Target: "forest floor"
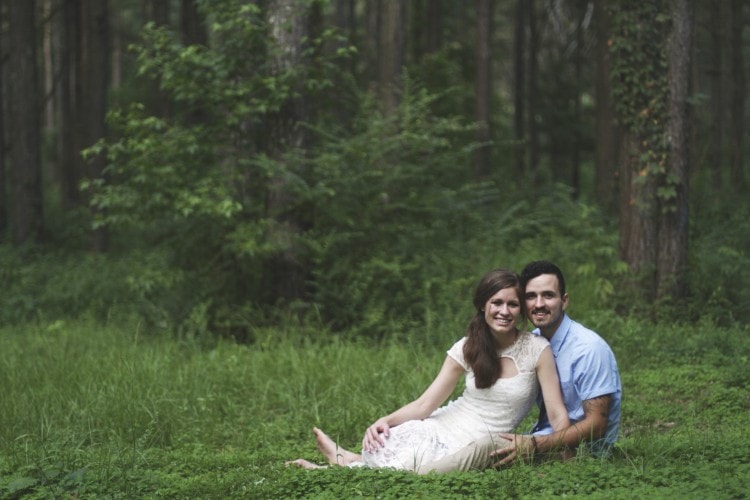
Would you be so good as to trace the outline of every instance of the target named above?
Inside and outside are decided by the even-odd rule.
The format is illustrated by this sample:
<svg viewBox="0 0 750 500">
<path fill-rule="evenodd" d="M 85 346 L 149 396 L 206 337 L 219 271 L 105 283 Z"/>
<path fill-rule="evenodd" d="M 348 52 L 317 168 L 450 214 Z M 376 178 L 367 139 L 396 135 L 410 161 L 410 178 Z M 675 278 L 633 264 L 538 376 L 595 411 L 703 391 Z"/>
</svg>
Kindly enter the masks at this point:
<svg viewBox="0 0 750 500">
<path fill-rule="evenodd" d="M 419 395 L 440 367 L 450 333 L 430 345 L 403 337 L 377 343 L 332 336 L 290 335 L 287 330 L 271 331 L 253 345 L 166 338 L 145 334 L 139 326 L 102 325 L 86 320 L 0 329 L 0 416 L 0 498 L 229 498 L 451 498 L 551 498 L 555 497 L 632 498 L 746 498 L 750 489 L 750 335 L 747 327 L 722 328 L 709 324 L 663 326 L 613 318 L 596 325 L 611 344 L 620 364 L 624 391 L 621 435 L 612 458 L 603 460 L 581 455 L 565 463 L 522 464 L 500 470 L 420 476 L 400 471 L 339 468 L 310 471 L 285 466 L 284 461 L 301 457 L 321 463 L 310 429 L 319 425 L 345 447 L 355 449 L 367 424 Z M 521 425 L 523 431 L 534 418 L 533 413 Z"/>
</svg>

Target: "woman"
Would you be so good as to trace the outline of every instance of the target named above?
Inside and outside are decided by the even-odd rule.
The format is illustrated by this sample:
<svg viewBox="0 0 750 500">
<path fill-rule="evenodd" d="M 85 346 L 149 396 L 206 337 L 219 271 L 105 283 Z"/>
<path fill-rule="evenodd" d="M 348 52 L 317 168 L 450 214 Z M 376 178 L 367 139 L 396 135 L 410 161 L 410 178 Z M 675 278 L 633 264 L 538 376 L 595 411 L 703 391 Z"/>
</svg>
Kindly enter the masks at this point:
<svg viewBox="0 0 750 500">
<path fill-rule="evenodd" d="M 437 377 L 419 398 L 375 422 L 364 433 L 361 455 L 341 448 L 318 428 L 313 429 L 319 450 L 331 465 L 385 467 L 428 473 L 431 463 L 447 456 L 483 437 L 513 430 L 532 408 L 541 385 L 544 402 L 555 431 L 565 428 L 569 423 L 551 350 L 546 338 L 518 331 L 518 324 L 523 318 L 519 276 L 510 270 L 498 269 L 486 274 L 476 288 L 473 303 L 477 312 L 467 328 L 466 336 L 452 346 Z M 451 395 L 461 375 L 465 375 L 465 388 L 462 396 L 443 407 L 439 407 Z M 289 463 L 308 469 L 324 467 L 301 459 Z"/>
</svg>

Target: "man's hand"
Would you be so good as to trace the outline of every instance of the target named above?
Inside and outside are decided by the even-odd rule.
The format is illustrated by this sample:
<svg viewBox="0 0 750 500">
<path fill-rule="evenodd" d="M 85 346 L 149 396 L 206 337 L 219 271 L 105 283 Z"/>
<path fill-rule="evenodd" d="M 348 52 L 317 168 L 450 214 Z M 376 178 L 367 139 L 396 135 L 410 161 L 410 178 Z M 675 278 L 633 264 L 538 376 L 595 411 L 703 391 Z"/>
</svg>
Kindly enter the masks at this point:
<svg viewBox="0 0 750 500">
<path fill-rule="evenodd" d="M 492 468 L 499 468 L 508 466 L 513 464 L 519 456 L 529 460 L 533 455 L 534 450 L 532 441 L 529 436 L 503 433 L 498 436 L 511 442 L 506 447 L 498 449 L 490 453 L 491 457 L 498 460 L 492 464 Z"/>
</svg>

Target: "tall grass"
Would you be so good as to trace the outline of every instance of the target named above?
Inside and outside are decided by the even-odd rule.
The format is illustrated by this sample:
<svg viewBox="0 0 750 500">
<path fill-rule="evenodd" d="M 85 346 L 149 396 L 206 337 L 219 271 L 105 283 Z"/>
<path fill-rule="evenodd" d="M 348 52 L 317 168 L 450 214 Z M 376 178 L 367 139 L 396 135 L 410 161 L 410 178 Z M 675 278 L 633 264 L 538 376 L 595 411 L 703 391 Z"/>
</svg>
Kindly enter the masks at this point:
<svg viewBox="0 0 750 500">
<path fill-rule="evenodd" d="M 0 416 L 0 497 L 50 498 L 63 496 L 249 498 L 306 497 L 447 497 L 463 495 L 478 497 L 550 497 L 562 495 L 631 498 L 639 496 L 738 498 L 750 491 L 750 336 L 747 328 L 720 328 L 705 322 L 692 325 L 657 325 L 594 315 L 589 319 L 611 342 L 621 365 L 625 395 L 621 438 L 614 457 L 604 461 L 582 456 L 567 464 L 517 465 L 508 470 L 421 477 L 396 471 L 331 469 L 313 472 L 283 467 L 283 461 L 300 457 L 321 462 L 309 430 L 313 425 L 321 426 L 344 446 L 357 449 L 363 429 L 379 416 L 416 397 L 433 378 L 451 341 L 460 334 L 436 329 L 437 343 L 397 336 L 378 342 L 346 339 L 301 325 L 258 334 L 262 341 L 251 347 L 221 341 L 208 350 L 198 341 L 166 339 L 152 334 L 135 323 L 103 326 L 91 320 L 0 329 Z"/>
</svg>

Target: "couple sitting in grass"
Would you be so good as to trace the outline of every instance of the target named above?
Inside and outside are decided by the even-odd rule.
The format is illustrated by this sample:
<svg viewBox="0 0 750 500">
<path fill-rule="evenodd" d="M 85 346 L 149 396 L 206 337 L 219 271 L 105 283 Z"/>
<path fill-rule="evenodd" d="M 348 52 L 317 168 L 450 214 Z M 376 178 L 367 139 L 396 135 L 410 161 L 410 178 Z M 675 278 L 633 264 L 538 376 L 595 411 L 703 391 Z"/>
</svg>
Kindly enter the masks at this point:
<svg viewBox="0 0 750 500">
<path fill-rule="evenodd" d="M 330 465 L 385 467 L 424 473 L 479 469 L 510 464 L 520 456 L 526 459 L 553 454 L 564 457 L 582 445 L 596 455 L 608 454 L 617 437 L 620 414 L 621 386 L 615 358 L 607 343 L 597 334 L 569 318 L 565 312 L 568 302 L 564 278 L 559 268 L 546 260 L 527 264 L 520 276 L 506 269 L 493 270 L 482 278 L 475 291 L 473 303 L 477 312 L 467 328 L 466 335 L 452 346 L 436 378 L 419 398 L 371 424 L 364 433 L 361 454 L 341 448 L 320 429 L 314 428 L 318 448 Z M 536 400 L 540 408 L 539 420 L 529 435 L 511 434 L 530 410 Z M 459 398 L 441 407 L 453 391 L 461 375 L 465 375 L 465 389 Z M 287 463 L 309 469 L 327 467 L 301 459 Z M 518 326 L 525 316 L 537 327 L 533 332 L 520 331 Z"/>
</svg>

